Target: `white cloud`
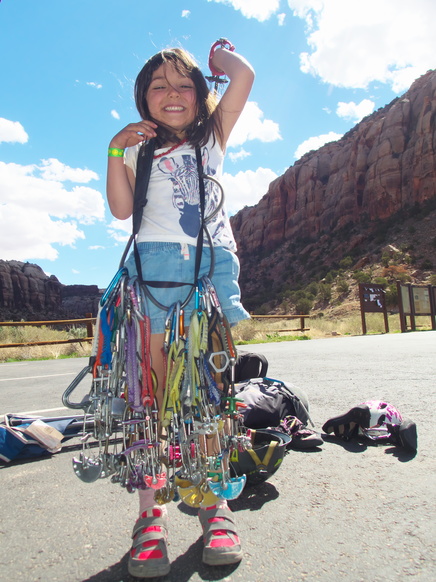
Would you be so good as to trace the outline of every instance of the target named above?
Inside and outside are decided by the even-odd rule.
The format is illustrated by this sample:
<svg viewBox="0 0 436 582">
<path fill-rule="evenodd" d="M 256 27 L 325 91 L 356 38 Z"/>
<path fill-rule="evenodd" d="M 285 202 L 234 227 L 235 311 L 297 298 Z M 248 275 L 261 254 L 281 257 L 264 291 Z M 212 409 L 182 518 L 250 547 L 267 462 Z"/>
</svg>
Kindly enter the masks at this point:
<svg viewBox="0 0 436 582">
<path fill-rule="evenodd" d="M 251 154 L 242 148 L 237 152 L 229 152 L 228 155 L 229 159 L 233 162 L 238 162 L 236 161 L 242 160 L 252 155 Z"/>
<path fill-rule="evenodd" d="M 89 86 L 94 87 L 92 88 L 100 89 L 102 88 L 102 84 L 101 84 L 94 82 L 87 82 L 86 84 Z"/>
<path fill-rule="evenodd" d="M 280 3 L 280 0 L 207 0 L 210 2 L 212 1 L 225 4 L 231 6 L 236 10 L 240 10 L 243 16 L 247 18 L 254 18 L 262 22 L 269 19 L 272 15 L 278 11 Z"/>
<path fill-rule="evenodd" d="M 286 15 L 285 13 L 281 13 L 277 15 L 277 18 L 279 26 L 283 26 L 285 21 Z"/>
<path fill-rule="evenodd" d="M 75 175 L 82 182 L 97 178 L 96 174 L 88 170 L 73 169 L 52 158 L 40 167 L 33 165 L 24 166 L 16 164 L 0 162 L 0 191 L 1 195 L 0 218 L 0 240 L 1 258 L 18 260 L 39 259 L 55 260 L 59 254 L 54 245 L 73 245 L 80 239 L 84 239 L 85 235 L 78 225 L 88 225 L 104 219 L 104 201 L 100 192 L 86 186 L 75 185 L 68 191 L 61 180 L 72 180 Z"/>
<path fill-rule="evenodd" d="M 15 143 L 27 143 L 28 139 L 28 135 L 24 129 L 21 123 L 8 120 L 4 118 L 0 118 L 0 143 L 4 142 Z"/>
<path fill-rule="evenodd" d="M 54 220 L 46 213 L 33 208 L 31 212 L 23 206 L 12 204 L 0 205 L 0 239 L 1 257 L 5 260 L 17 260 L 40 259 L 55 260 L 58 256 L 58 252 L 53 245 L 68 245 L 73 246 L 78 239 L 84 239 L 85 235 L 78 227 L 76 223 L 69 221 Z"/>
<path fill-rule="evenodd" d="M 125 220 L 114 219 L 108 226 L 108 233 L 110 237 L 114 239 L 118 243 L 127 243 L 130 237 L 132 230 L 132 217 Z"/>
<path fill-rule="evenodd" d="M 304 154 L 310 151 L 318 149 L 327 143 L 334 141 L 336 141 L 342 137 L 342 135 L 334 132 L 329 132 L 328 134 L 324 134 L 316 136 L 309 138 L 300 144 L 294 154 L 295 159 L 300 159 Z"/>
<path fill-rule="evenodd" d="M 113 110 L 115 109 L 111 110 L 111 116 L 115 119 L 119 120 L 120 118 L 120 117 L 119 113 L 115 110 Z"/>
<path fill-rule="evenodd" d="M 230 147 L 236 147 L 241 145 L 248 141 L 256 139 L 267 143 L 282 139 L 280 133 L 279 126 L 276 122 L 267 119 L 263 119 L 264 115 L 257 103 L 249 101 L 246 105 L 231 134 L 227 144 Z"/>
<path fill-rule="evenodd" d="M 91 180 L 98 180 L 99 176 L 94 172 L 88 169 L 72 168 L 53 158 L 42 160 L 42 167 L 38 168 L 41 170 L 41 176 L 43 180 L 51 180 L 63 182 L 64 181 L 69 181 L 81 183 L 87 183 Z"/>
<path fill-rule="evenodd" d="M 90 250 L 98 250 L 105 249 L 105 247 L 101 245 L 92 245 L 87 248 Z"/>
<path fill-rule="evenodd" d="M 357 123 L 365 117 L 373 112 L 375 107 L 375 103 L 368 99 L 364 99 L 358 104 L 352 101 L 347 103 L 343 102 L 339 102 L 336 111 L 336 113 L 340 118 Z"/>
<path fill-rule="evenodd" d="M 224 173 L 221 180 L 224 190 L 227 209 L 230 215 L 234 214 L 245 206 L 251 206 L 257 204 L 260 199 L 267 193 L 269 185 L 278 176 L 271 169 L 259 167 L 256 171 L 249 170 L 244 172 L 240 172 L 235 175 Z"/>
<path fill-rule="evenodd" d="M 182 15 L 181 13 L 182 18 L 189 18 L 190 14 L 191 14 L 190 10 L 182 10 Z"/>
<path fill-rule="evenodd" d="M 378 81 L 390 84 L 394 93 L 399 93 L 407 89 L 417 77 L 434 67 L 434 55 L 436 51 L 436 37 L 433 24 L 436 19 L 436 3 L 432 0 L 416 0 L 412 3 L 407 0 L 367 0 L 363 2 L 359 0 L 288 0 L 288 5 L 296 16 L 305 20 L 307 26 L 306 33 L 310 51 L 300 54 L 300 65 L 302 71 L 318 77 L 326 83 L 340 87 L 366 89 L 371 82 Z"/>
</svg>

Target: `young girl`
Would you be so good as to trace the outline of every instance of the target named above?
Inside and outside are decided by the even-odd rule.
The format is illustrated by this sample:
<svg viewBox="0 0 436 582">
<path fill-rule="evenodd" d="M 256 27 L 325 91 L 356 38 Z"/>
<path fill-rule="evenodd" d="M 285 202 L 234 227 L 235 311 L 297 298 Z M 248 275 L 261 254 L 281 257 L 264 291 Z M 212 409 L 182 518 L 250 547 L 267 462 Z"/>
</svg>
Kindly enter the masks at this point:
<svg viewBox="0 0 436 582">
<path fill-rule="evenodd" d="M 190 55 L 180 48 L 161 51 L 148 60 L 135 81 L 135 99 L 141 122 L 128 124 L 109 143 L 107 194 L 111 212 L 118 220 L 132 216 L 137 156 L 142 142 L 155 138 L 156 145 L 145 207 L 139 232 L 136 239 L 144 278 L 149 281 L 169 281 L 192 283 L 194 279 L 197 238 L 200 229 L 199 186 L 195 148 L 200 147 L 204 171 L 218 180 L 221 176 L 225 147 L 230 134 L 245 105 L 254 79 L 253 69 L 245 59 L 236 53 L 228 41 L 222 39 L 212 46 L 209 63 L 212 71 L 229 77 L 227 89 L 218 103 L 208 88 L 204 76 Z M 206 186 L 205 215 L 215 213 L 208 226 L 214 250 L 215 267 L 212 279 L 223 310 L 231 325 L 249 316 L 241 305 L 238 282 L 239 264 L 235 254 L 236 246 L 224 208 L 220 208 L 216 186 L 210 181 Z M 155 503 L 153 489 L 139 490 L 140 516 L 135 525 L 129 563 L 129 574 L 143 578 L 166 575 L 171 569 L 166 545 L 167 523 L 166 507 Z M 198 512 L 204 535 L 203 561 L 211 566 L 239 562 L 242 557 L 240 542 L 236 533 L 233 516 L 226 502 L 209 492 Z M 165 373 L 163 351 L 166 312 L 148 300 L 148 312 L 151 322 L 151 354 L 152 366 L 157 378 L 156 402 L 162 406 Z M 188 286 L 163 288 L 153 287 L 152 294 L 162 305 L 171 305 L 186 298 Z M 200 275 L 207 274 L 212 251 L 206 244 L 203 248 Z M 130 276 L 136 273 L 134 256 L 125 262 Z M 185 308 L 185 313 L 191 313 L 195 306 L 193 298 Z"/>
</svg>

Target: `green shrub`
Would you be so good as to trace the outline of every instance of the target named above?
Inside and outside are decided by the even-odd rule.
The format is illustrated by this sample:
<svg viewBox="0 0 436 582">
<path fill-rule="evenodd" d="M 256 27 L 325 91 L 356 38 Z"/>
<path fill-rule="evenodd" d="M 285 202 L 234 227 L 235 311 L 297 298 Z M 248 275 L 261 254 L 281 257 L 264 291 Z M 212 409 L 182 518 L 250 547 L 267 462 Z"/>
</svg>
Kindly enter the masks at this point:
<svg viewBox="0 0 436 582">
<path fill-rule="evenodd" d="M 295 303 L 300 300 L 306 298 L 306 292 L 303 290 L 297 290 L 299 291 L 295 291 L 292 295 L 292 299 Z"/>
<path fill-rule="evenodd" d="M 320 282 L 318 295 L 322 301 L 327 302 L 331 300 L 332 292 L 331 287 L 332 286 L 326 283 L 321 283 Z"/>
<path fill-rule="evenodd" d="M 315 282 L 311 282 L 306 288 L 306 292 L 311 295 L 316 296 L 318 293 L 318 284 Z"/>
<path fill-rule="evenodd" d="M 337 289 L 339 293 L 348 293 L 349 289 L 349 285 L 347 281 L 344 279 L 340 279 L 337 283 Z"/>
<path fill-rule="evenodd" d="M 397 286 L 393 284 L 391 284 L 386 291 L 385 298 L 386 303 L 387 307 L 397 307 L 398 305 L 398 293 Z"/>
<path fill-rule="evenodd" d="M 370 283 L 371 281 L 371 275 L 362 271 L 357 271 L 353 274 L 353 278 L 359 283 Z"/>
<path fill-rule="evenodd" d="M 342 269 L 347 269 L 351 268 L 352 264 L 353 264 L 353 260 L 350 256 L 346 256 L 341 260 L 339 264 Z"/>
<path fill-rule="evenodd" d="M 298 314 L 304 315 L 309 314 L 313 306 L 313 302 L 310 299 L 306 298 L 302 298 L 300 299 L 299 299 L 295 306 L 296 312 Z"/>
<path fill-rule="evenodd" d="M 425 258 L 421 265 L 421 269 L 426 270 L 430 270 L 433 268 L 433 264 L 431 260 Z"/>
<path fill-rule="evenodd" d="M 383 285 L 387 286 L 388 284 L 388 280 L 384 277 L 375 277 L 374 279 L 374 283 L 379 285 Z"/>
<path fill-rule="evenodd" d="M 388 253 L 384 253 L 381 258 L 381 262 L 384 267 L 388 267 L 390 263 L 390 256 Z"/>
</svg>

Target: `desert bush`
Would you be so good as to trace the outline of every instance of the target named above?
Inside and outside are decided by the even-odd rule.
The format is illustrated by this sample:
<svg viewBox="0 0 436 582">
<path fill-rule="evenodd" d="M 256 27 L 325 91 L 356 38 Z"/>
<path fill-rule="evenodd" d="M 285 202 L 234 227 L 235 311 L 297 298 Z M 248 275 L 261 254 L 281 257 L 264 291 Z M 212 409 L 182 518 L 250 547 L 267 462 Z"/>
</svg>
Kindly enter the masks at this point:
<svg viewBox="0 0 436 582">
<path fill-rule="evenodd" d="M 383 285 L 387 286 L 388 284 L 388 280 L 384 277 L 375 277 L 374 279 L 374 283 L 379 285 Z"/>
<path fill-rule="evenodd" d="M 348 293 L 349 289 L 349 285 L 347 281 L 344 279 L 339 279 L 337 283 L 337 289 L 339 293 Z"/>
<path fill-rule="evenodd" d="M 387 307 L 391 307 L 391 308 L 399 306 L 398 305 L 398 290 L 396 284 L 390 284 L 386 290 L 385 298 L 386 304 Z"/>
<path fill-rule="evenodd" d="M 371 276 L 370 274 L 363 271 L 357 271 L 353 273 L 353 278 L 359 283 L 370 283 L 371 281 Z"/>
<path fill-rule="evenodd" d="M 394 281 L 398 280 L 403 283 L 411 281 L 411 279 L 404 266 L 400 265 L 391 265 L 383 270 L 383 276 L 387 278 L 390 281 Z"/>
<path fill-rule="evenodd" d="M 305 315 L 309 313 L 313 307 L 313 301 L 306 297 L 307 298 L 303 298 L 299 299 L 295 305 L 295 310 L 297 314 Z"/>
<path fill-rule="evenodd" d="M 330 285 L 326 283 L 321 283 L 320 282 L 319 287 L 318 295 L 322 301 L 327 302 L 331 300 L 332 292 L 331 285 Z"/>
<path fill-rule="evenodd" d="M 307 293 L 313 295 L 315 298 L 318 293 L 318 284 L 314 281 L 313 281 L 306 287 L 306 291 Z"/>
<path fill-rule="evenodd" d="M 353 260 L 351 256 L 346 256 L 341 260 L 339 264 L 342 269 L 348 269 L 352 266 L 353 262 Z"/>
<path fill-rule="evenodd" d="M 420 266 L 421 269 L 426 270 L 430 270 L 433 268 L 433 264 L 431 260 L 429 259 L 424 259 L 424 260 Z"/>
</svg>

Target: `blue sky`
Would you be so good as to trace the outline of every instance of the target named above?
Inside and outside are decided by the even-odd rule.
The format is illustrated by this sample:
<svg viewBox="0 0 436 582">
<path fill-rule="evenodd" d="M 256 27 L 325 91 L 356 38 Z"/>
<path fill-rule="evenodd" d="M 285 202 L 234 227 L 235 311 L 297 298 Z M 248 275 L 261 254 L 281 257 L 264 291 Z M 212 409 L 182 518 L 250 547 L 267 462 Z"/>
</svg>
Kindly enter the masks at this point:
<svg viewBox="0 0 436 582">
<path fill-rule="evenodd" d="M 244 112 L 229 141 L 223 181 L 230 213 L 257 202 L 266 193 L 270 182 L 282 173 L 306 152 L 339 138 L 364 117 L 406 91 L 414 79 L 435 66 L 436 42 L 433 27 L 436 17 L 435 0 L 301 0 L 39 0 L 2 0 L 0 4 L 0 36 L 3 48 L 0 69 L 0 259 L 34 262 L 65 284 L 95 284 L 105 288 L 118 266 L 131 225 L 112 219 L 106 202 L 105 181 L 107 147 L 112 136 L 128 123 L 139 120 L 133 100 L 133 83 L 145 60 L 162 48 L 182 46 L 194 55 L 206 75 L 210 45 L 219 37 L 227 37 L 256 69 L 256 82 Z"/>
</svg>

